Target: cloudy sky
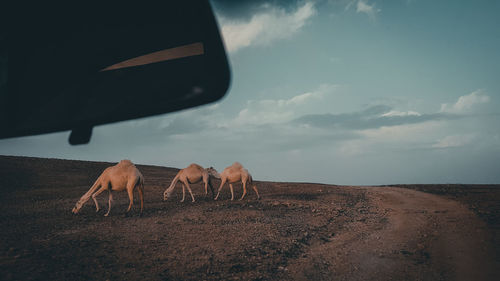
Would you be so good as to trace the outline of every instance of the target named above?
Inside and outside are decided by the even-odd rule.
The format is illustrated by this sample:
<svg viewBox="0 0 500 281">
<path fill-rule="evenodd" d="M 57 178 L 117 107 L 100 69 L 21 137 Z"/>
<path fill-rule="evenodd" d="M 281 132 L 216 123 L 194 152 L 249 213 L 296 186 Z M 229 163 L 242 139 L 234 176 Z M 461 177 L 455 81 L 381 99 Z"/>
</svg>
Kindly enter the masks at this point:
<svg viewBox="0 0 500 281">
<path fill-rule="evenodd" d="M 231 88 L 224 99 L 216 103 L 172 114 L 96 127 L 90 145 L 70 146 L 67 142 L 69 132 L 0 141 L 0 154 L 91 160 L 118 161 L 126 157 L 137 163 L 161 165 L 182 168 L 193 162 L 222 169 L 238 160 L 259 180 L 302 181 L 341 184 L 442 183 L 500 183 L 500 1 L 369 0 L 265 1 L 213 1 L 213 5 L 224 37 L 232 70 Z"/>
</svg>

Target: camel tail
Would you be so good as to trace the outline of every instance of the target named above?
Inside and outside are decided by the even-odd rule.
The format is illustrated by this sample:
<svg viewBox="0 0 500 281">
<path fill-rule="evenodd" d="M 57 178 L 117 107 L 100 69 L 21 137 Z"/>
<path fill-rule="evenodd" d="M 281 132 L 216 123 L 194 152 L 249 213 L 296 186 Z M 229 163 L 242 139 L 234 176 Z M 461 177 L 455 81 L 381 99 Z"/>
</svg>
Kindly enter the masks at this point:
<svg viewBox="0 0 500 281">
<path fill-rule="evenodd" d="M 249 181 L 249 186 L 253 186 L 252 187 L 256 194 L 258 199 L 262 198 L 260 196 L 256 185 L 253 181 L 253 179 L 251 175 L 249 173 L 248 183 Z"/>
<path fill-rule="evenodd" d="M 248 184 L 250 185 L 254 185 L 252 176 L 249 174 L 248 180 Z"/>
<path fill-rule="evenodd" d="M 145 178 L 141 177 L 137 185 L 138 185 L 138 191 L 140 200 L 141 208 L 141 214 L 142 214 L 144 207 L 144 179 Z"/>
<path fill-rule="evenodd" d="M 144 193 L 144 178 L 141 177 L 138 183 L 138 185 Z"/>
</svg>

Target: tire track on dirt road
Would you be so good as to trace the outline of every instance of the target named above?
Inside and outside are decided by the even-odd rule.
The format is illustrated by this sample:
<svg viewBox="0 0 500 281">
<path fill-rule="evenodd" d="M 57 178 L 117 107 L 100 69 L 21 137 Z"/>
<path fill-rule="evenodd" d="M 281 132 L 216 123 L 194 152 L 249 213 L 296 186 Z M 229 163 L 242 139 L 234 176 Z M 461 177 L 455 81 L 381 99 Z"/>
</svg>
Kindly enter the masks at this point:
<svg viewBox="0 0 500 281">
<path fill-rule="evenodd" d="M 307 259 L 297 259 L 289 264 L 289 276 L 296 280 L 499 280 L 499 264 L 494 262 L 493 255 L 486 241 L 487 227 L 467 207 L 458 202 L 435 195 L 402 188 L 380 187 L 362 187 L 366 192 L 370 210 L 378 219 L 366 224 L 363 220 L 354 221 L 347 225 L 330 243 L 313 245 L 307 251 Z"/>
</svg>

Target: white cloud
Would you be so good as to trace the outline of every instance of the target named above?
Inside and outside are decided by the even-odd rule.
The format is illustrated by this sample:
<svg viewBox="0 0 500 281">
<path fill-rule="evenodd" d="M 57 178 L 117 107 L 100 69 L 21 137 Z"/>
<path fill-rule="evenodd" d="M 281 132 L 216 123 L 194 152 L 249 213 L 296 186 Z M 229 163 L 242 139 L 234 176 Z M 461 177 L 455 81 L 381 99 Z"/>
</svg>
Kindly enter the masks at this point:
<svg viewBox="0 0 500 281">
<path fill-rule="evenodd" d="M 405 112 L 403 111 L 392 110 L 388 112 L 381 115 L 382 116 L 386 117 L 401 116 L 420 116 L 422 115 L 418 112 L 414 111 L 407 111 Z"/>
<path fill-rule="evenodd" d="M 456 103 L 450 105 L 445 103 L 441 105 L 441 112 L 454 113 L 466 113 L 471 111 L 475 105 L 487 103 L 490 101 L 490 97 L 482 92 L 484 91 L 480 89 L 475 91 L 470 94 L 459 97 Z"/>
<path fill-rule="evenodd" d="M 353 1 L 348 1 L 344 9 L 344 11 L 345 11 L 349 10 L 354 3 L 356 3 L 356 0 L 351 0 Z M 336 1 L 329 0 L 331 1 L 328 2 L 332 3 L 336 3 Z"/>
<path fill-rule="evenodd" d="M 291 98 L 292 99 L 286 100 L 284 101 L 286 105 L 300 105 L 312 99 L 319 99 L 323 97 L 323 92 L 319 92 L 310 92 L 298 95 Z"/>
<path fill-rule="evenodd" d="M 370 17 L 371 19 L 375 19 L 377 13 L 378 13 L 382 10 L 377 8 L 376 9 L 375 4 L 373 4 L 371 5 L 361 0 L 357 2 L 356 11 L 358 13 L 364 13 Z"/>
<path fill-rule="evenodd" d="M 281 108 L 273 106 L 273 104 L 270 100 L 266 102 L 249 102 L 249 108 L 246 108 L 240 111 L 238 115 L 231 123 L 238 126 L 251 124 L 252 125 L 256 125 L 285 122 L 286 120 L 290 120 L 293 116 L 293 110 L 284 110 Z"/>
<path fill-rule="evenodd" d="M 431 136 L 441 129 L 443 126 L 442 122 L 433 121 L 423 123 L 402 125 L 396 126 L 386 126 L 378 128 L 361 130 L 357 131 L 360 137 L 359 139 L 348 140 L 343 142 L 338 145 L 338 152 L 342 155 L 350 156 L 383 153 L 383 151 L 393 151 L 414 149 L 418 147 L 422 148 L 424 144 L 432 143 L 433 140 Z"/>
<path fill-rule="evenodd" d="M 447 148 L 460 147 L 471 143 L 475 138 L 475 136 L 471 134 L 468 134 L 464 135 L 453 135 L 447 136 L 439 140 L 431 146 L 434 148 Z"/>
<path fill-rule="evenodd" d="M 233 53 L 242 48 L 254 45 L 266 45 L 276 40 L 288 38 L 301 29 L 306 24 L 307 20 L 313 16 L 316 12 L 313 2 L 305 2 L 302 6 L 298 7 L 294 12 L 288 13 L 283 9 L 276 7 L 271 7 L 264 12 L 254 15 L 248 22 L 234 21 L 221 18 L 222 32 L 227 50 Z"/>
<path fill-rule="evenodd" d="M 378 128 L 362 130 L 360 134 L 371 141 L 385 143 L 398 143 L 412 141 L 410 142 L 423 143 L 429 141 L 430 136 L 433 132 L 437 132 L 443 128 L 444 124 L 440 121 L 430 121 L 422 123 L 409 124 L 394 126 L 385 126 Z"/>
<path fill-rule="evenodd" d="M 367 144 L 362 141 L 356 140 L 351 140 L 343 142 L 342 143 L 338 145 L 338 151 L 341 155 L 350 156 L 356 156 L 361 155 L 366 153 L 366 145 Z"/>
<path fill-rule="evenodd" d="M 232 126 L 253 125 L 276 124 L 290 121 L 295 118 L 300 114 L 303 113 L 303 109 L 309 109 L 308 105 L 314 102 L 321 102 L 325 95 L 334 91 L 337 87 L 336 85 L 322 84 L 314 91 L 301 94 L 292 97 L 288 99 L 281 99 L 251 100 L 247 102 L 247 107 L 240 111 L 237 117 L 229 122 L 226 126 Z"/>
</svg>

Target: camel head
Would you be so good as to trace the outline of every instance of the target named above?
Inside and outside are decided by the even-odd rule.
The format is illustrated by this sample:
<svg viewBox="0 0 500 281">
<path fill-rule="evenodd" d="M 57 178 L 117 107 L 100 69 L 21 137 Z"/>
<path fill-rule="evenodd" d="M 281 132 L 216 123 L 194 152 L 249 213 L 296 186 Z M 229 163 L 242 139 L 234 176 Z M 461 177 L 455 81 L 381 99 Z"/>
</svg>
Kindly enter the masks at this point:
<svg viewBox="0 0 500 281">
<path fill-rule="evenodd" d="M 88 199 L 87 200 L 81 199 L 74 205 L 76 206 L 72 209 L 72 213 L 77 214 L 78 214 L 80 210 L 86 202 Z"/>
<path fill-rule="evenodd" d="M 163 195 L 164 197 L 164 201 L 168 200 L 168 199 L 171 195 L 173 191 L 173 190 L 166 189 Z"/>
<path fill-rule="evenodd" d="M 208 171 L 209 176 L 211 176 L 215 178 L 220 179 L 221 177 L 220 175 L 215 168 L 211 167 L 207 168 L 206 169 L 207 173 Z"/>
<path fill-rule="evenodd" d="M 80 210 L 83 204 L 79 201 L 78 201 L 75 206 L 72 210 L 72 213 L 77 214 L 78 214 L 78 213 Z"/>
</svg>

